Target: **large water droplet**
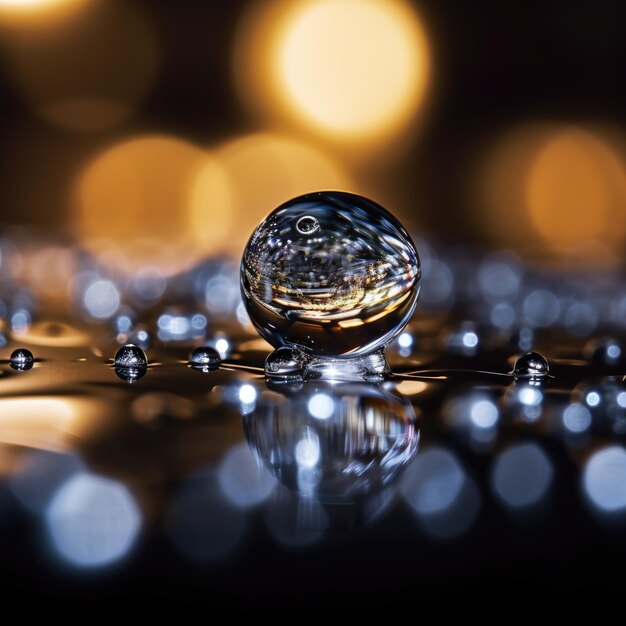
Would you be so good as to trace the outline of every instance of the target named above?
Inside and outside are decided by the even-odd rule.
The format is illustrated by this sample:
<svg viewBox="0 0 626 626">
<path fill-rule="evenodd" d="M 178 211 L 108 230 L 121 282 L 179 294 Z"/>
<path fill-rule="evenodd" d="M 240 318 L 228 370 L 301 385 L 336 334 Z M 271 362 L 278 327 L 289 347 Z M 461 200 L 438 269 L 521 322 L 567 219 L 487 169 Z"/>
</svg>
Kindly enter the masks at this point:
<svg viewBox="0 0 626 626">
<path fill-rule="evenodd" d="M 20 348 L 13 351 L 10 357 L 9 361 L 12 368 L 19 371 L 23 371 L 31 369 L 34 363 L 34 357 L 32 352 L 25 348 Z"/>
<path fill-rule="evenodd" d="M 248 313 L 258 332 L 274 347 L 289 345 L 301 347 L 314 356 L 350 358 L 371 354 L 388 344 L 405 326 L 414 310 L 418 295 L 421 275 L 419 258 L 413 242 L 401 224 L 381 206 L 361 196 L 337 192 L 318 192 L 295 198 L 276 209 L 254 231 L 243 254 L 241 276 L 243 298 Z"/>
</svg>

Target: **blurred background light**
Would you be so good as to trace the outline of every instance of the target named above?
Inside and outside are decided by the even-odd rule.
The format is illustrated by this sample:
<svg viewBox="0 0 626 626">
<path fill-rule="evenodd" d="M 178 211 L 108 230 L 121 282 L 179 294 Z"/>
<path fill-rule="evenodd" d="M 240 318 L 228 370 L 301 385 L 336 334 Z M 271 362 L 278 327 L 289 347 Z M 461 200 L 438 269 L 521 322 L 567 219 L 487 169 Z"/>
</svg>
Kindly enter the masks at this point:
<svg viewBox="0 0 626 626">
<path fill-rule="evenodd" d="M 59 488 L 46 512 L 46 523 L 50 536 L 52 547 L 59 557 L 71 565 L 87 568 L 97 568 L 110 565 L 128 555 L 137 540 L 142 522 L 141 513 L 133 497 L 124 485 L 114 480 L 86 473 L 82 473 L 71 478 Z"/>
<path fill-rule="evenodd" d="M 467 474 L 455 455 L 446 448 L 434 446 L 419 453 L 411 464 L 406 469 L 401 481 L 401 492 L 405 502 L 409 505 L 423 529 L 434 538 L 449 539 L 463 534 L 468 531 L 476 519 L 480 506 L 480 495 L 474 482 Z"/>
<path fill-rule="evenodd" d="M 206 152 L 186 141 L 163 135 L 149 135 L 125 140 L 105 149 L 88 164 L 81 174 L 76 187 L 75 202 L 75 229 L 80 239 L 96 253 L 109 250 L 103 260 L 119 269 L 135 269 L 149 264 L 165 274 L 176 272 L 189 266 L 202 253 L 207 254 L 214 251 L 209 248 L 197 250 L 194 230 L 188 214 L 188 195 L 192 179 L 210 157 Z M 214 219 L 207 213 L 202 233 L 211 232 L 216 238 L 224 234 L 220 226 L 219 213 L 213 215 Z"/>
<path fill-rule="evenodd" d="M 263 502 L 269 498 L 276 484 L 276 480 L 254 455 L 248 445 L 244 442 L 232 448 L 224 457 L 221 462 L 218 473 L 218 482 L 224 494 L 229 501 L 241 508 L 247 508 L 255 506 Z"/>
<path fill-rule="evenodd" d="M 621 155 L 619 133 L 607 128 L 568 125 L 563 123 L 536 122 L 517 127 L 502 137 L 489 154 L 486 165 L 481 203 L 486 210 L 485 225 L 493 241 L 500 245 L 510 245 L 526 258 L 532 260 L 564 260 L 568 263 L 600 264 L 614 261 L 620 256 L 624 237 L 626 192 L 625 163 Z"/>
<path fill-rule="evenodd" d="M 523 443 L 511 446 L 501 453 L 497 458 L 494 464 L 492 478 L 492 486 L 497 496 L 505 506 L 515 509 L 536 506 L 545 498 L 551 485 L 554 472 L 552 463 L 545 453 L 536 443 Z"/>
<path fill-rule="evenodd" d="M 614 445 L 603 448 L 597 451 L 587 460 L 583 469 L 582 480 L 583 491 L 591 504 L 601 513 L 623 513 L 626 509 L 626 451 L 622 446 Z"/>
<path fill-rule="evenodd" d="M 402 0 L 333 0 L 321 3 L 310 0 L 299 0 L 289 3 L 260 3 L 250 11 L 241 26 L 235 51 L 235 79 L 251 109 L 272 123 L 315 133 L 316 137 L 337 142 L 361 143 L 362 148 L 352 156 L 362 158 L 366 146 L 373 147 L 394 138 L 405 129 L 422 105 L 427 89 L 430 71 L 430 56 L 424 28 L 413 7 Z"/>
<path fill-rule="evenodd" d="M 130 116 L 142 102 L 156 79 L 160 62 L 159 42 L 154 28 L 146 14 L 136 6 L 128 3 L 97 0 L 43 0 L 17 3 L 4 0 L 0 5 L 0 18 L 9 8 L 22 9 L 22 18 L 6 35 L 9 70 L 19 92 L 36 113 L 51 123 L 76 131 L 95 131 L 118 124 Z M 59 11 L 72 5 L 81 10 Z"/>
<path fill-rule="evenodd" d="M 190 228 L 206 252 L 227 251 L 239 256 L 251 233 L 264 216 L 280 204 L 298 195 L 322 189 L 354 190 L 350 177 L 343 166 L 312 145 L 282 134 L 262 132 L 241 136 L 225 142 L 211 153 L 215 159 L 208 159 L 195 175 L 189 196 Z"/>
</svg>

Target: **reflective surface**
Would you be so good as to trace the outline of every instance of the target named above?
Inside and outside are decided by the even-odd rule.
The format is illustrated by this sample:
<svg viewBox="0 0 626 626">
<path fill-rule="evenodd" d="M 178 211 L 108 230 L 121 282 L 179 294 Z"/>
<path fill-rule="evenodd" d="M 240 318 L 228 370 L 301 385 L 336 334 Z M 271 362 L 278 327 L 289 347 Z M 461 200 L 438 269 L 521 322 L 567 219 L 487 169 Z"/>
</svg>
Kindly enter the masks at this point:
<svg viewBox="0 0 626 626">
<path fill-rule="evenodd" d="M 272 212 L 254 231 L 243 254 L 241 276 L 243 298 L 250 318 L 258 332 L 273 346 L 292 345 L 300 347 L 316 356 L 347 357 L 366 355 L 385 346 L 402 330 L 413 312 L 418 294 L 421 274 L 419 259 L 409 235 L 394 217 L 377 204 L 363 197 L 341 192 L 320 192 L 293 199 Z"/>
</svg>

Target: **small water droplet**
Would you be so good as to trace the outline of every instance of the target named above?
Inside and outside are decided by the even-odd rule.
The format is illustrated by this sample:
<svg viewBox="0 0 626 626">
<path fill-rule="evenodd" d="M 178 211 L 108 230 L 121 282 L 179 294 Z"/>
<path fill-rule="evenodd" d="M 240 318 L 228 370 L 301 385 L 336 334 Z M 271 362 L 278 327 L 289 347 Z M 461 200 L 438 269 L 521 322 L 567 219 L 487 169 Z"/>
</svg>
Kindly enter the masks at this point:
<svg viewBox="0 0 626 626">
<path fill-rule="evenodd" d="M 273 379 L 281 379 L 287 381 L 292 381 L 300 379 L 303 374 L 303 362 L 301 353 L 294 348 L 283 346 L 269 354 L 265 362 L 265 375 Z"/>
<path fill-rule="evenodd" d="M 516 360 L 512 374 L 516 378 L 521 378 L 535 380 L 545 378 L 549 375 L 549 366 L 548 362 L 544 356 L 536 352 L 528 351 Z"/>
<path fill-rule="evenodd" d="M 297 221 L 296 228 L 300 234 L 312 234 L 316 232 L 320 228 L 319 221 L 315 217 L 306 215 L 302 217 Z"/>
<path fill-rule="evenodd" d="M 116 367 L 127 368 L 145 368 L 147 365 L 147 358 L 143 350 L 135 344 L 128 344 L 121 347 L 115 354 L 114 362 Z"/>
<path fill-rule="evenodd" d="M 210 346 L 202 346 L 193 350 L 190 356 L 189 363 L 194 369 L 204 371 L 202 372 L 214 371 L 220 368 L 219 367 L 221 362 L 220 356 L 217 350 Z"/>
<path fill-rule="evenodd" d="M 31 369 L 34 363 L 34 357 L 31 351 L 25 348 L 21 348 L 14 350 L 10 356 L 10 364 L 12 368 L 19 371 L 23 371 Z"/>
</svg>

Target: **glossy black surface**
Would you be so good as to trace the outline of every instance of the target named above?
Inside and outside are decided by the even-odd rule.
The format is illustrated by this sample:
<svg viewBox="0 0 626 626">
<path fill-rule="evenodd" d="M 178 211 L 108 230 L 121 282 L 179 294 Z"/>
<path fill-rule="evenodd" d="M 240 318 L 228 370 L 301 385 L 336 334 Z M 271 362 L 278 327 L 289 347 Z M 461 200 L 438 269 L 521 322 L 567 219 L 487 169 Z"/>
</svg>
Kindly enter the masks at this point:
<svg viewBox="0 0 626 626">
<path fill-rule="evenodd" d="M 582 357 L 584 342 L 555 343 L 546 333 L 537 348 L 550 357 L 552 378 L 539 385 L 507 377 L 516 356 L 505 341 L 470 357 L 441 352 L 438 334 L 423 329 L 439 325 L 422 317 L 410 330 L 422 339 L 409 358 L 392 349 L 388 355 L 396 375 L 384 384 L 266 383 L 262 375 L 266 349 L 238 349 L 251 339 L 232 329 L 233 352 L 218 371 L 197 374 L 187 366 L 188 347 L 156 345 L 149 351 L 145 375 L 130 385 L 118 379 L 106 355 L 115 353 L 114 343 L 36 347 L 41 359 L 29 372 L 15 373 L 5 360 L 0 377 L 0 431 L 3 465 L 0 536 L 5 547 L 0 568 L 15 591 L 54 598 L 70 592 L 75 602 L 138 594 L 155 601 L 166 589 L 171 599 L 203 599 L 215 607 L 244 602 L 240 608 L 293 607 L 315 600 L 317 606 L 367 601 L 369 607 L 394 606 L 399 595 L 428 591 L 427 602 L 453 594 L 465 603 L 486 592 L 509 596 L 519 582 L 534 590 L 563 584 L 567 593 L 583 584 L 589 594 L 616 587 L 618 579 L 597 578 L 598 569 L 618 564 L 624 554 L 623 533 L 626 528 L 626 388 L 620 376 L 609 376 Z M 66 336 L 77 336 L 67 325 Z"/>
</svg>

